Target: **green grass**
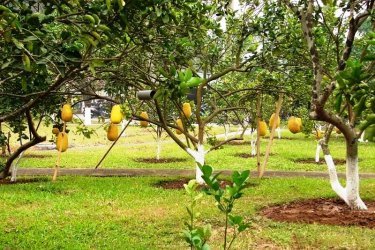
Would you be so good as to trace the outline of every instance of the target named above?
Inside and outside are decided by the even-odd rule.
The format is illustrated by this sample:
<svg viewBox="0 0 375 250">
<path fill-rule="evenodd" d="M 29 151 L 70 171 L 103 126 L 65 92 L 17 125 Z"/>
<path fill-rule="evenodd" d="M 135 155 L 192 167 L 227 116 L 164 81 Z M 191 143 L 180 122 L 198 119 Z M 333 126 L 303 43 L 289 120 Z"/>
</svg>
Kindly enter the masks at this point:
<svg viewBox="0 0 375 250">
<path fill-rule="evenodd" d="M 191 157 L 181 149 L 169 138 L 163 138 L 161 157 L 165 158 L 174 157 L 182 158 L 186 161 L 172 163 L 160 164 L 146 164 L 135 161 L 136 158 L 151 158 L 156 157 L 156 143 L 151 129 L 146 130 L 136 127 L 131 127 L 127 132 L 126 137 L 121 138 L 105 160 L 102 165 L 103 168 L 155 168 L 178 169 L 189 169 L 193 168 L 195 164 Z M 302 164 L 294 161 L 302 158 L 315 159 L 316 140 L 312 138 L 306 138 L 301 134 L 294 135 L 283 129 L 282 139 L 275 139 L 273 144 L 272 151 L 275 155 L 270 157 L 267 169 L 275 170 L 296 171 L 326 171 L 326 164 Z M 69 168 L 94 168 L 111 144 L 106 139 L 104 130 L 99 129 L 98 136 L 94 136 L 90 139 L 84 139 L 80 136 L 71 133 L 70 138 L 70 143 L 74 146 L 62 155 L 62 167 Z M 247 145 L 226 145 L 221 149 L 210 152 L 207 156 L 206 162 L 218 169 L 230 169 L 241 170 L 250 169 L 255 170 L 256 166 L 256 158 L 250 158 L 245 159 L 237 156 L 238 153 L 250 153 L 250 146 L 249 137 L 246 138 Z M 20 162 L 20 167 L 30 167 L 39 168 L 54 167 L 57 155 L 57 151 L 53 150 L 49 151 L 31 150 L 26 153 L 24 158 Z M 375 143 L 361 143 L 359 148 L 360 168 L 360 172 L 375 172 Z M 336 138 L 334 134 L 331 140 L 330 145 L 331 152 L 334 158 L 345 159 L 345 143 L 342 135 Z M 268 142 L 268 138 L 262 138 L 261 152 L 264 152 Z M 345 165 L 338 165 L 338 171 L 345 171 Z"/>
<path fill-rule="evenodd" d="M 0 185 L 0 249 L 174 249 L 187 249 L 181 235 L 187 215 L 185 207 L 188 203 L 188 196 L 181 190 L 164 190 L 153 186 L 163 178 L 116 178 L 60 177 L 56 183 L 50 182 L 50 177 L 46 177 L 37 182 L 12 185 Z M 241 236 L 233 249 L 281 248 L 286 249 L 294 248 L 301 249 L 307 248 L 334 249 L 341 247 L 347 249 L 371 249 L 375 244 L 375 230 L 365 229 L 357 227 L 340 227 L 312 224 L 279 223 L 265 219 L 258 214 L 260 209 L 271 204 L 320 197 L 335 197 L 327 179 L 289 178 L 271 178 L 273 179 L 251 180 L 254 184 L 248 189 L 235 210 L 252 222 L 252 228 Z M 177 157 L 186 161 L 166 164 L 148 164 L 136 162 L 136 158 L 155 158 L 156 145 L 152 133 L 137 127 L 130 127 L 126 137 L 122 138 L 102 164 L 102 168 L 148 168 L 193 169 L 195 162 L 169 138 L 164 138 L 161 157 L 166 158 Z M 325 165 L 295 163 L 295 159 L 306 158 L 314 159 L 316 141 L 299 134 L 295 135 L 283 130 L 283 140 L 275 139 L 272 150 L 274 154 L 270 158 L 267 169 L 291 171 L 326 171 Z M 69 168 L 94 167 L 110 145 L 106 138 L 104 130 L 98 128 L 98 135 L 86 140 L 70 132 L 70 143 L 74 145 L 62 156 L 62 167 Z M 251 152 L 248 136 L 246 145 L 227 145 L 208 154 L 206 162 L 217 169 L 255 170 L 256 160 L 252 158 L 242 159 L 235 154 Z M 219 249 L 223 230 L 223 218 L 216 210 L 212 197 L 206 197 L 199 206 L 202 211 L 201 223 L 211 223 L 214 229 L 211 242 L 212 249 Z M 22 167 L 32 167 L 45 168 L 54 166 L 57 155 L 56 150 L 46 151 L 30 149 L 20 163 Z M 360 145 L 360 172 L 375 172 L 375 143 L 365 143 Z M 375 180 L 361 180 L 361 196 L 366 200 L 375 200 Z M 343 138 L 333 136 L 330 146 L 333 158 L 344 158 L 345 146 Z M 263 138 L 261 151 L 264 152 L 268 142 L 268 138 Z M 344 171 L 344 165 L 338 165 L 339 171 Z M 221 133 L 220 129 L 214 127 L 215 133 Z"/>
<path fill-rule="evenodd" d="M 161 178 L 116 178 L 62 177 L 55 183 L 50 182 L 48 178 L 42 178 L 39 182 L 9 185 L 0 185 L 0 245 L 2 249 L 174 249 L 187 249 L 181 235 L 187 215 L 185 207 L 188 203 L 188 196 L 181 190 L 164 190 L 154 186 Z M 335 249 L 339 247 L 347 249 L 371 249 L 375 244 L 375 230 L 365 229 L 357 227 L 340 227 L 312 224 L 301 224 L 273 222 L 258 215 L 259 209 L 271 204 L 318 197 L 335 197 L 327 181 L 322 179 L 290 178 L 273 178 L 261 180 L 249 180 L 255 184 L 247 189 L 244 198 L 240 199 L 235 211 L 253 222 L 251 229 L 239 237 L 234 249 L 253 249 L 267 246 L 283 248 L 304 248 Z M 199 220 L 204 223 L 210 223 L 214 229 L 212 239 L 210 243 L 213 249 L 219 249 L 223 227 L 223 217 L 216 211 L 212 197 L 207 197 L 198 205 L 202 212 Z M 375 180 L 362 180 L 361 185 L 363 199 L 375 199 Z"/>
</svg>

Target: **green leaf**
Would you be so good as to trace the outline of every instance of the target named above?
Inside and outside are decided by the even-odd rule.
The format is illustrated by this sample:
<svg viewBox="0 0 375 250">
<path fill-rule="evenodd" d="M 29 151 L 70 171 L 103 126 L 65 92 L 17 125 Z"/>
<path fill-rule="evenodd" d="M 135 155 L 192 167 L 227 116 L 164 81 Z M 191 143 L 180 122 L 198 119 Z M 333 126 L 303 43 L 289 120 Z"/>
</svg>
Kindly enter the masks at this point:
<svg viewBox="0 0 375 250">
<path fill-rule="evenodd" d="M 249 228 L 250 225 L 248 224 L 241 224 L 238 228 L 238 232 L 242 232 Z"/>
<path fill-rule="evenodd" d="M 191 77 L 187 82 L 188 87 L 195 87 L 199 86 L 199 85 L 203 80 L 202 78 L 198 77 Z"/>
<path fill-rule="evenodd" d="M 343 94 L 342 93 L 338 93 L 336 96 L 335 101 L 335 110 L 338 114 L 340 111 L 340 110 L 343 98 Z"/>
<path fill-rule="evenodd" d="M 106 5 L 108 10 L 111 10 L 111 0 L 106 0 Z"/>
<path fill-rule="evenodd" d="M 162 15 L 162 10 L 159 8 L 155 6 L 155 8 L 156 16 L 159 17 Z"/>
<path fill-rule="evenodd" d="M 29 56 L 24 53 L 22 56 L 22 59 L 25 71 L 30 72 L 31 70 L 31 65 Z"/>
<path fill-rule="evenodd" d="M 16 38 L 12 37 L 12 41 L 18 49 L 23 50 L 24 48 L 24 44 L 17 40 Z"/>
<path fill-rule="evenodd" d="M 178 76 L 179 80 L 181 83 L 186 81 L 183 79 L 185 79 L 185 75 L 184 72 L 180 71 L 178 71 Z"/>
<path fill-rule="evenodd" d="M 12 60 L 10 60 L 7 62 L 1 65 L 1 69 L 5 69 L 6 68 L 16 60 L 10 59 Z"/>
<path fill-rule="evenodd" d="M 361 115 L 361 113 L 365 110 L 366 106 L 366 100 L 367 96 L 362 96 L 359 102 L 354 106 L 354 110 L 357 117 Z"/>
<path fill-rule="evenodd" d="M 163 23 L 165 24 L 169 23 L 169 19 L 170 21 L 169 16 L 168 14 L 165 14 L 162 18 Z"/>
<path fill-rule="evenodd" d="M 185 72 L 184 77 L 184 81 L 189 82 L 189 81 L 192 77 L 193 73 L 192 75 L 192 71 L 189 67 Z"/>
<path fill-rule="evenodd" d="M 202 238 L 201 240 L 200 236 L 197 235 L 192 237 L 192 241 L 194 246 L 201 246 L 202 244 Z"/>
<path fill-rule="evenodd" d="M 124 8 L 125 4 L 125 1 L 123 0 L 117 0 L 119 9 L 120 11 Z"/>
<path fill-rule="evenodd" d="M 237 216 L 229 215 L 228 218 L 229 216 L 229 221 L 232 226 L 235 225 L 240 225 L 242 223 L 243 219 L 243 217 L 241 216 Z"/>
<path fill-rule="evenodd" d="M 211 176 L 213 172 L 213 168 L 212 167 L 208 165 L 205 165 L 201 167 L 201 169 L 203 173 L 204 176 L 209 177 Z"/>
<path fill-rule="evenodd" d="M 21 82 L 21 87 L 23 91 L 26 91 L 27 89 L 27 81 L 25 77 L 22 77 Z"/>
</svg>

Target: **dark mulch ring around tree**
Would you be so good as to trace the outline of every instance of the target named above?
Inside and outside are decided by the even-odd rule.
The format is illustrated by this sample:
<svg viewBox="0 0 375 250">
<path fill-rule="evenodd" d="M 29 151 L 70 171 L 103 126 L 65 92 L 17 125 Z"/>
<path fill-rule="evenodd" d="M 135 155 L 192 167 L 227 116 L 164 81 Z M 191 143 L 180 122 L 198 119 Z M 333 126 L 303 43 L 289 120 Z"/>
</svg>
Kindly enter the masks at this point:
<svg viewBox="0 0 375 250">
<path fill-rule="evenodd" d="M 156 187 L 159 187 L 165 189 L 184 189 L 184 184 L 186 184 L 191 180 L 187 178 L 180 178 L 182 179 L 170 180 L 163 180 L 156 183 L 155 184 Z M 233 183 L 227 180 L 220 180 L 220 185 L 222 188 L 226 186 L 226 185 L 230 185 Z M 201 185 L 201 188 L 204 188 L 205 185 Z"/>
<path fill-rule="evenodd" d="M 230 141 L 224 145 L 250 145 L 250 141 L 238 140 L 232 140 L 234 141 Z M 217 144 L 221 143 L 223 141 L 218 141 Z"/>
<path fill-rule="evenodd" d="M 21 157 L 23 158 L 34 158 L 38 159 L 49 158 L 53 156 L 51 155 L 44 155 L 30 154 L 26 154 Z M 8 155 L 4 156 L 5 155 L 0 155 L 0 158 L 6 158 L 10 157 Z"/>
<path fill-rule="evenodd" d="M 294 159 L 293 161 L 297 163 L 308 164 L 316 164 L 321 165 L 326 164 L 325 160 L 321 158 L 319 162 L 315 162 L 315 160 L 312 156 L 311 158 L 304 158 Z M 346 163 L 346 159 L 334 159 L 333 158 L 335 165 L 345 165 Z"/>
<path fill-rule="evenodd" d="M 9 185 L 22 184 L 33 183 L 42 182 L 46 182 L 50 180 L 46 178 L 20 178 L 15 181 L 17 182 L 11 182 L 10 178 L 6 178 L 8 179 L 4 179 L 0 180 L 0 185 Z"/>
<path fill-rule="evenodd" d="M 186 158 L 182 158 L 172 157 L 170 158 L 162 158 L 158 159 L 154 158 L 136 158 L 133 160 L 137 162 L 148 163 L 167 163 L 180 162 L 184 162 L 188 160 Z"/>
<path fill-rule="evenodd" d="M 349 208 L 342 200 L 330 198 L 320 198 L 318 199 L 304 200 L 292 202 L 291 203 L 272 206 L 266 208 L 261 211 L 261 215 L 262 215 L 272 220 L 277 221 L 299 223 L 335 225 L 342 226 L 357 226 L 371 228 L 375 228 L 375 201 L 365 201 L 365 202 L 369 210 L 350 210 Z"/>
<path fill-rule="evenodd" d="M 180 178 L 182 179 L 168 180 L 163 180 L 158 182 L 153 185 L 156 187 L 166 189 L 184 189 L 184 187 L 183 185 L 188 183 L 191 180 L 187 178 Z M 231 181 L 222 179 L 223 180 L 219 180 L 221 189 L 222 188 L 225 188 L 228 184 L 228 186 L 232 185 L 232 182 Z M 247 185 L 248 187 L 253 186 L 257 186 L 260 184 L 258 183 L 247 183 Z M 200 188 L 201 189 L 205 187 L 205 185 L 201 185 Z"/>
<path fill-rule="evenodd" d="M 248 158 L 256 158 L 257 156 L 258 155 L 253 156 L 249 153 L 238 153 L 234 154 L 235 157 Z M 277 155 L 274 153 L 270 153 L 270 157 L 271 156 Z M 266 154 L 264 153 L 259 154 L 262 156 L 263 156 Z"/>
</svg>

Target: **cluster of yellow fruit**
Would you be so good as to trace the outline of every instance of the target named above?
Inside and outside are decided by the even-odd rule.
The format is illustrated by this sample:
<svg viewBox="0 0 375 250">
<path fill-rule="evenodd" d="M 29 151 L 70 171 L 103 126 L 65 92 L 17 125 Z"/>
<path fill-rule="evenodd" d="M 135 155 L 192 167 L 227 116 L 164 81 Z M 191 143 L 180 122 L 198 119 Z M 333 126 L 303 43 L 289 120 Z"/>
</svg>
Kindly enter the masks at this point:
<svg viewBox="0 0 375 250">
<path fill-rule="evenodd" d="M 288 129 L 293 133 L 297 133 L 301 132 L 302 128 L 302 120 L 303 119 L 296 117 L 293 116 L 289 118 L 288 123 Z M 265 121 L 259 121 L 258 125 L 259 129 L 259 135 L 261 136 L 265 136 L 267 132 L 267 125 Z M 275 113 L 273 113 L 270 118 L 269 122 L 269 126 L 271 129 L 275 121 L 276 123 L 276 127 L 277 129 L 280 125 L 280 118 L 279 116 L 276 122 L 275 117 Z"/>
<path fill-rule="evenodd" d="M 57 135 L 56 143 L 56 147 L 59 152 L 64 152 L 67 150 L 68 146 L 68 135 L 65 131 L 65 123 L 64 126 L 63 131 L 61 131 L 57 128 L 53 128 L 52 132 Z M 70 104 L 64 104 L 61 113 L 61 118 L 64 122 L 64 123 L 72 121 L 73 116 L 73 112 Z"/>
<path fill-rule="evenodd" d="M 110 124 L 107 133 L 107 139 L 110 141 L 115 141 L 118 137 L 119 132 L 118 129 L 118 124 L 122 122 L 123 116 L 120 105 L 117 104 L 112 107 L 110 117 Z"/>
<path fill-rule="evenodd" d="M 261 120 L 258 124 L 259 130 L 259 135 L 261 136 L 265 136 L 267 133 L 267 125 L 265 121 Z M 279 116 L 276 122 L 275 119 L 275 114 L 274 112 L 271 116 L 269 121 L 269 125 L 270 129 L 271 129 L 274 123 L 275 121 L 276 123 L 276 127 L 277 129 L 280 125 L 280 118 Z"/>
<path fill-rule="evenodd" d="M 183 111 L 182 115 L 187 118 L 190 118 L 192 114 L 190 103 L 183 103 L 182 109 Z M 176 120 L 176 125 L 181 129 L 176 129 L 176 134 L 182 134 L 183 126 L 182 120 L 180 118 Z M 145 119 L 149 119 L 147 112 L 141 112 L 140 117 Z M 140 126 L 143 127 L 147 127 L 149 124 L 149 122 L 147 121 L 140 121 Z"/>
</svg>

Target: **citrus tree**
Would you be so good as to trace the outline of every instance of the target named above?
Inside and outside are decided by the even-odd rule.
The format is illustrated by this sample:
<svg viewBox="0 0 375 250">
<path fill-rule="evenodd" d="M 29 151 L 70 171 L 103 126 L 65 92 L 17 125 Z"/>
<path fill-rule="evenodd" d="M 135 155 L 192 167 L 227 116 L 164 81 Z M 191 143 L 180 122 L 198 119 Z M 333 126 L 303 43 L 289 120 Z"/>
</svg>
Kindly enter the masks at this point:
<svg viewBox="0 0 375 250">
<path fill-rule="evenodd" d="M 0 76 L 0 123 L 8 122 L 14 131 L 29 129 L 30 134 L 26 140 L 7 160 L 0 174 L 0 178 L 6 177 L 13 162 L 24 150 L 47 139 L 37 133 L 38 122 L 35 127 L 34 121 L 36 117 L 40 120 L 52 114 L 57 114 L 60 106 L 70 97 L 80 95 L 91 98 L 102 98 L 113 102 L 112 98 L 98 95 L 96 91 L 103 88 L 103 75 L 98 71 L 105 66 L 117 66 L 112 62 L 119 61 L 140 45 L 150 42 L 150 35 L 143 32 L 149 24 L 144 22 L 146 18 L 154 13 L 154 2 L 135 3 L 135 1 L 103 1 L 99 0 L 89 1 L 68 1 L 58 2 L 38 0 L 29 1 L 2 1 L 0 7 L 0 63 L 1 67 Z M 164 22 L 168 17 L 157 15 L 151 25 L 157 25 Z M 118 68 L 112 67 L 110 71 L 118 71 Z"/>
<path fill-rule="evenodd" d="M 227 140 L 208 148 L 205 138 L 206 128 L 217 117 L 225 112 L 235 112 L 247 108 L 243 106 L 234 106 L 232 102 L 218 101 L 223 98 L 221 84 L 229 89 L 233 82 L 223 82 L 223 76 L 233 74 L 240 74 L 251 71 L 256 63 L 258 56 L 257 48 L 259 43 L 255 38 L 257 32 L 252 29 L 255 20 L 248 18 L 258 11 L 256 5 L 250 4 L 244 7 L 247 11 L 240 15 L 227 6 L 205 2 L 192 3 L 181 1 L 179 8 L 172 6 L 166 2 L 162 2 L 156 6 L 154 17 L 164 17 L 164 26 L 157 28 L 150 26 L 148 30 L 150 42 L 140 49 L 136 49 L 119 63 L 122 73 L 109 74 L 106 87 L 126 99 L 131 99 L 138 90 L 152 90 L 156 92 L 151 100 L 143 102 L 149 109 L 148 117 L 141 116 L 137 104 L 133 105 L 133 116 L 140 120 L 148 121 L 163 128 L 172 139 L 197 162 L 197 180 L 202 182 L 199 166 L 204 165 L 205 156 L 208 152 L 217 148 L 231 140 L 242 139 L 241 135 Z M 219 15 L 224 16 L 226 20 L 226 28 L 220 27 L 220 21 L 214 17 Z M 185 103 L 190 103 L 192 114 L 184 112 Z M 188 12 L 182 11 L 189 8 Z"/>
<path fill-rule="evenodd" d="M 311 111 L 310 115 L 312 119 L 326 122 L 336 127 L 343 133 L 346 143 L 346 187 L 342 186 L 339 182 L 334 164 L 328 148 L 328 135 L 321 142 L 325 160 L 328 166 L 331 185 L 336 194 L 347 203 L 351 209 L 367 209 L 359 194 L 358 154 L 358 138 L 365 129 L 375 122 L 374 103 L 374 46 L 374 20 L 373 16 L 374 6 L 374 1 L 325 1 L 319 2 L 311 0 L 307 1 L 293 1 L 284 0 L 284 2 L 299 20 L 307 49 L 310 54 L 311 68 L 314 77 L 312 85 Z M 330 108 L 329 102 L 335 102 L 335 108 Z"/>
</svg>

